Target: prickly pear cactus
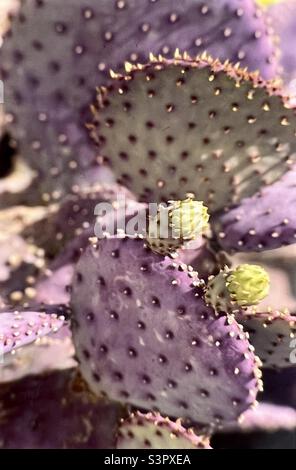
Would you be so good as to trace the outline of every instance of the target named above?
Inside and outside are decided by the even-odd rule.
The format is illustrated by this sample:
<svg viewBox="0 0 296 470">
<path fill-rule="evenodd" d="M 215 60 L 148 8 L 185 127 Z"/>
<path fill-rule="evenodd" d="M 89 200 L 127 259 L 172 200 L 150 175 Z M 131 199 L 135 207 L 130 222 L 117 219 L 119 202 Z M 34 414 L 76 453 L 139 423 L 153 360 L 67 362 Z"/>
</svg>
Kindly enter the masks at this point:
<svg viewBox="0 0 296 470">
<path fill-rule="evenodd" d="M 15 349 L 31 343 L 41 337 L 58 331 L 63 325 L 65 318 L 64 316 L 53 313 L 46 313 L 46 311 L 54 311 L 53 307 L 45 308 L 38 311 L 25 311 L 21 312 L 15 311 L 6 311 L 0 312 L 0 352 L 2 355 L 12 351 Z"/>
<path fill-rule="evenodd" d="M 234 269 L 230 269 L 226 266 L 218 275 L 209 277 L 206 294 L 207 302 L 214 307 L 216 311 L 229 312 L 233 312 L 247 307 L 256 305 L 266 297 L 269 291 L 269 285 L 270 283 L 268 275 L 264 269 L 257 265 L 242 264 Z"/>
<path fill-rule="evenodd" d="M 112 166 L 119 182 L 127 186 L 143 200 L 164 201 L 171 199 L 184 199 L 187 193 L 192 193 L 214 212 L 257 192 L 263 184 L 272 184 L 288 170 L 295 156 L 296 145 L 294 124 L 294 111 L 287 108 L 286 102 L 274 85 L 265 83 L 256 74 L 251 75 L 227 63 L 223 64 L 206 56 L 191 60 L 186 54 L 182 57 L 177 53 L 173 61 L 155 57 L 150 64 L 141 66 L 126 65 L 126 74 L 116 76 L 110 89 L 100 91 L 91 132 L 105 161 Z M 114 132 L 118 137 L 114 142 Z"/>
<path fill-rule="evenodd" d="M 37 2 L 33 0 L 26 0 L 18 10 L 5 37 L 4 45 L 0 55 L 1 69 L 0 77 L 6 82 L 6 101 L 7 127 L 18 141 L 19 151 L 37 174 L 32 176 L 32 184 L 24 197 L 27 202 L 53 202 L 74 186 L 104 180 L 111 177 L 97 167 L 101 160 L 90 144 L 84 123 L 88 120 L 89 103 L 93 100 L 95 87 L 106 83 L 110 69 L 122 69 L 124 61 L 136 62 L 148 60 L 149 52 L 170 56 L 177 47 L 194 55 L 199 54 L 206 50 L 215 57 L 240 63 L 251 71 L 260 70 L 264 78 L 272 78 L 276 70 L 275 48 L 273 38 L 266 24 L 266 19 L 254 0 L 220 0 L 153 1 L 149 0 L 106 0 L 94 1 L 69 0 L 61 4 L 58 0 Z"/>
<path fill-rule="evenodd" d="M 199 280 L 194 272 L 187 271 L 187 267 L 152 252 L 142 239 L 123 239 L 109 238 L 89 247 L 78 263 L 72 286 L 71 304 L 74 312 L 73 338 L 82 373 L 95 393 L 106 395 L 112 399 L 144 409 L 157 409 L 162 413 L 215 427 L 234 420 L 253 403 L 260 383 L 257 363 L 242 330 L 236 322 L 224 316 L 216 318 L 213 309 L 207 306 L 203 298 Z"/>
<path fill-rule="evenodd" d="M 276 312 L 272 313 L 250 312 L 249 315 L 243 314 L 239 321 L 250 336 L 250 340 L 264 367 L 271 368 L 283 368 L 293 366 L 293 349 L 296 345 L 295 335 L 296 331 L 296 316 Z"/>
<path fill-rule="evenodd" d="M 174 253 L 188 242 L 193 241 L 201 237 L 208 229 L 209 214 L 206 206 L 204 206 L 202 201 L 195 201 L 193 196 L 189 196 L 184 201 L 171 201 L 167 206 L 159 205 L 156 216 L 150 216 L 147 240 L 148 246 L 154 251 L 163 255 Z M 167 230 L 164 238 L 162 231 L 165 227 Z"/>
<path fill-rule="evenodd" d="M 219 243 L 224 250 L 231 251 L 259 251 L 276 249 L 282 246 L 295 243 L 296 225 L 295 211 L 293 209 L 296 193 L 295 188 L 296 174 L 295 169 L 287 173 L 280 181 L 270 187 L 266 187 L 254 196 L 244 199 L 239 205 L 224 213 L 220 214 L 217 218 L 217 224 L 214 223 L 215 229 Z M 278 201 L 285 201 L 284 208 Z"/>
<path fill-rule="evenodd" d="M 156 449 L 210 449 L 209 439 L 203 436 L 197 436 L 192 429 L 188 430 L 183 427 L 180 422 L 174 422 L 157 414 L 148 413 L 146 415 L 139 412 L 131 415 L 127 419 L 122 422 L 119 428 L 116 449 L 145 449 L 149 448 Z"/>
<path fill-rule="evenodd" d="M 0 408 L 0 448 L 204 449 L 226 447 L 283 447 L 283 432 L 295 439 L 296 292 L 295 287 L 295 190 L 296 120 L 292 96 L 284 97 L 278 74 L 289 92 L 289 72 L 278 69 L 276 49 L 285 47 L 278 42 L 273 27 L 286 41 L 284 46 L 292 52 L 293 32 L 285 31 L 287 8 L 269 6 L 270 0 L 82 0 L 10 0 L 16 14 L 5 22 L 6 34 L 0 20 L 0 78 L 4 83 L 4 104 L 0 103 Z M 287 62 L 284 50 L 282 65 Z"/>
<path fill-rule="evenodd" d="M 120 211 L 124 214 L 130 210 L 136 210 L 138 207 L 133 195 L 123 187 L 116 185 L 96 185 L 87 190 L 79 189 L 73 194 L 66 196 L 62 202 L 50 205 L 43 218 L 35 223 L 28 226 L 23 230 L 22 235 L 25 239 L 45 250 L 47 256 L 53 257 L 60 253 L 74 239 L 79 236 L 83 237 L 83 233 L 87 232 L 89 236 L 94 235 L 94 227 L 104 215 L 96 214 L 96 206 L 99 205 L 105 209 L 105 212 Z M 48 230 L 43 230 L 45 222 Z"/>
<path fill-rule="evenodd" d="M 53 371 L 77 368 L 77 363 L 74 358 L 75 350 L 70 335 L 61 330 L 53 336 L 45 336 L 32 343 L 24 348 L 16 349 L 13 354 L 7 354 L 0 368 L 0 383 L 8 383 L 17 381 L 29 375 L 37 375 L 48 373 Z"/>
</svg>

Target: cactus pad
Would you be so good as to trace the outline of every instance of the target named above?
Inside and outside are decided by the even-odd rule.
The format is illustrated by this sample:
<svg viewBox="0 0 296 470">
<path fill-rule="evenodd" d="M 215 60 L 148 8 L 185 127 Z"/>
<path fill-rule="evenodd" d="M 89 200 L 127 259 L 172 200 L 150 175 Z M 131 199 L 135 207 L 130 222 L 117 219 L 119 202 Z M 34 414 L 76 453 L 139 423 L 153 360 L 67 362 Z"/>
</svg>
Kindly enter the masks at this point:
<svg viewBox="0 0 296 470">
<path fill-rule="evenodd" d="M 18 380 L 29 375 L 37 375 L 47 373 L 51 371 L 68 369 L 77 367 L 77 363 L 74 358 L 74 347 L 70 337 L 59 338 L 58 335 L 53 336 L 46 336 L 23 348 L 14 350 L 14 354 L 7 354 L 3 363 L 0 368 L 0 383 L 6 383 Z"/>
<path fill-rule="evenodd" d="M 83 190 L 82 188 L 77 189 L 76 193 L 65 196 L 64 200 L 59 203 L 49 206 L 48 210 L 44 218 L 29 226 L 22 233 L 23 237 L 43 248 L 48 256 L 55 256 L 70 241 L 84 232 L 89 229 L 90 233 L 93 237 L 96 220 L 95 209 L 97 204 L 110 204 L 110 210 L 115 210 L 124 209 L 133 203 L 134 199 L 133 195 L 124 188 L 117 185 L 96 185 L 91 188 Z M 44 230 L 45 221 L 47 229 Z"/>
<path fill-rule="evenodd" d="M 88 107 L 94 96 L 95 87 L 106 82 L 110 68 L 120 69 L 126 59 L 133 62 L 147 60 L 150 52 L 166 54 L 170 57 L 177 46 L 195 55 L 206 50 L 223 60 L 239 61 L 251 70 L 260 70 L 265 78 L 273 77 L 276 69 L 273 40 L 266 25 L 265 17 L 253 0 L 245 0 L 243 5 L 240 0 L 184 0 L 159 1 L 139 0 L 92 0 L 81 4 L 81 0 L 69 0 L 61 5 L 58 0 L 38 2 L 27 0 L 22 5 L 11 25 L 11 29 L 6 36 L 1 54 L 1 77 L 6 83 L 6 111 L 12 132 L 19 141 L 20 151 L 38 175 L 27 194 L 31 203 L 37 200 L 37 192 L 44 202 L 59 196 L 74 185 L 97 180 L 103 181 L 106 177 L 97 166 L 100 160 L 90 144 L 84 126 L 88 113 Z"/>
<path fill-rule="evenodd" d="M 25 311 L 21 312 L 15 311 L 7 311 L 0 313 L 0 350 L 1 354 L 5 354 L 25 345 L 36 341 L 36 339 L 57 331 L 63 325 L 65 318 L 54 313 L 46 314 L 46 307 L 44 307 L 44 311 Z"/>
<path fill-rule="evenodd" d="M 224 214 L 218 216 L 217 220 L 214 224 L 219 243 L 224 250 L 231 251 L 261 251 L 271 249 L 275 249 L 285 245 L 293 244 L 296 240 L 296 218 L 294 207 L 296 196 L 295 184 L 296 174 L 296 170 L 291 170 L 278 182 L 269 187 L 264 188 L 254 196 L 243 200 L 240 205 L 231 209 Z M 278 203 L 283 200 L 284 205 Z"/>
<path fill-rule="evenodd" d="M 122 416 L 119 406 L 96 399 L 86 388 L 84 383 L 74 377 L 73 371 L 68 370 L 35 377 L 28 377 L 12 383 L 1 386 L 0 397 L 1 415 L 0 446 L 6 448 L 57 448 L 61 449 L 68 448 L 114 448 L 117 423 Z"/>
<path fill-rule="evenodd" d="M 258 312 L 249 314 L 244 313 L 236 319 L 243 325 L 245 331 L 249 332 L 251 344 L 255 347 L 255 352 L 259 357 L 264 367 L 269 368 L 282 368 L 295 366 L 296 360 L 296 356 L 293 352 L 296 348 L 296 342 L 295 338 L 296 328 L 296 316 L 280 313 L 264 313 Z M 294 364 L 292 361 L 292 356 L 295 360 Z"/>
<path fill-rule="evenodd" d="M 187 430 L 178 422 L 173 422 L 167 418 L 163 418 L 158 414 L 147 413 L 146 415 L 138 412 L 138 413 L 130 415 L 130 417 L 122 422 L 119 428 L 116 449 L 145 449 L 149 448 L 154 449 L 210 449 L 209 439 L 204 437 L 198 436 L 191 430 Z"/>
<path fill-rule="evenodd" d="M 235 420 L 246 409 L 252 404 L 260 381 L 255 358 L 238 324 L 224 316 L 216 318 L 214 311 L 205 304 L 196 274 L 187 269 L 186 265 L 181 265 L 154 253 L 139 239 L 123 239 L 109 238 L 89 247 L 80 258 L 73 281 L 71 304 L 73 308 L 73 338 L 82 373 L 95 393 L 107 394 L 110 398 L 144 409 L 157 409 L 164 414 L 216 426 Z"/>
<path fill-rule="evenodd" d="M 127 65 L 128 72 L 123 76 L 117 74 L 109 91 L 104 89 L 100 92 L 91 132 L 107 162 L 112 166 L 118 180 L 138 195 L 141 200 L 162 201 L 183 199 L 187 193 L 191 193 L 209 207 L 212 212 L 252 195 L 264 184 L 273 183 L 286 172 L 295 156 L 296 145 L 294 111 L 287 108 L 286 103 L 275 86 L 265 83 L 256 75 L 251 75 L 226 63 L 224 65 L 205 56 L 192 60 L 179 58 L 178 53 L 175 60 L 155 59 L 148 65 L 134 67 Z"/>
</svg>

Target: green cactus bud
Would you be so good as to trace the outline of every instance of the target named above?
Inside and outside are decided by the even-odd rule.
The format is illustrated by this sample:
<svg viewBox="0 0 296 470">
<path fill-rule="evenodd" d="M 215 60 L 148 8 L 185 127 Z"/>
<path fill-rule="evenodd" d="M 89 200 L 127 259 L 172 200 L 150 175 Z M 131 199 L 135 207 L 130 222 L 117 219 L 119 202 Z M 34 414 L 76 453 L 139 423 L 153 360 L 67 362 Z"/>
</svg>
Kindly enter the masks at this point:
<svg viewBox="0 0 296 470">
<path fill-rule="evenodd" d="M 260 265 L 241 264 L 226 277 L 226 286 L 232 300 L 239 306 L 249 306 L 256 305 L 268 295 L 270 280 L 266 271 Z"/>
<path fill-rule="evenodd" d="M 209 218 L 208 209 L 201 201 L 195 201 L 193 195 L 189 194 L 184 201 L 170 201 L 168 206 L 159 205 L 157 215 L 149 220 L 149 233 L 147 237 L 148 244 L 153 251 L 165 255 L 174 253 L 187 242 L 195 240 L 207 231 Z"/>
<path fill-rule="evenodd" d="M 170 227 L 172 228 L 172 232 L 173 238 L 187 240 L 192 240 L 198 237 L 208 229 L 209 223 L 208 225 L 209 219 L 208 208 L 200 201 L 195 201 L 193 195 L 188 195 L 188 199 L 181 201 L 172 201 L 169 210 Z"/>
<path fill-rule="evenodd" d="M 269 291 L 269 286 L 270 282 L 268 274 L 262 267 L 257 265 L 242 264 L 234 269 L 230 269 L 226 267 L 216 276 L 212 276 L 209 280 L 206 293 L 207 302 L 213 306 L 217 312 L 223 311 L 226 312 L 233 312 L 237 309 L 256 305 L 266 297 Z"/>
</svg>

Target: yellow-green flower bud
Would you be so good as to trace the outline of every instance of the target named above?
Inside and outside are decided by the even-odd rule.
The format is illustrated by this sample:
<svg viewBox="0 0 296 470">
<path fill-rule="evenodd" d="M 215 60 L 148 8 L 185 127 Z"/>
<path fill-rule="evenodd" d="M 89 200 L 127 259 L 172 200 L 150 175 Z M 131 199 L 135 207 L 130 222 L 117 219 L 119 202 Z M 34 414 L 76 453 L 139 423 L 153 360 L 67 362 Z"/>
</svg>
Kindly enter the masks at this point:
<svg viewBox="0 0 296 470">
<path fill-rule="evenodd" d="M 226 286 L 232 300 L 239 306 L 249 306 L 256 305 L 268 295 L 270 284 L 270 280 L 268 274 L 261 266 L 246 264 L 242 264 L 230 272 L 226 279 Z"/>
<path fill-rule="evenodd" d="M 170 203 L 169 212 L 170 227 L 172 228 L 172 234 L 173 238 L 185 240 L 193 240 L 204 233 L 208 229 L 209 223 L 208 225 L 209 219 L 208 208 L 200 201 L 195 201 L 191 195 L 186 200 L 180 201 L 173 201 Z"/>
<path fill-rule="evenodd" d="M 225 312 L 232 313 L 240 308 L 244 308 L 256 305 L 266 297 L 269 291 L 269 286 L 270 282 L 269 277 L 265 270 L 261 266 L 255 265 L 243 264 L 233 269 L 226 267 L 217 275 L 209 278 L 206 294 L 205 294 L 207 302 L 218 312 Z"/>
<path fill-rule="evenodd" d="M 148 244 L 153 251 L 165 255 L 174 253 L 186 243 L 197 239 L 205 233 L 209 226 L 209 216 L 207 207 L 200 201 L 195 201 L 193 195 L 188 195 L 187 199 L 182 201 L 170 201 L 167 207 L 160 205 L 157 216 L 149 220 L 149 232 L 147 238 Z"/>
</svg>

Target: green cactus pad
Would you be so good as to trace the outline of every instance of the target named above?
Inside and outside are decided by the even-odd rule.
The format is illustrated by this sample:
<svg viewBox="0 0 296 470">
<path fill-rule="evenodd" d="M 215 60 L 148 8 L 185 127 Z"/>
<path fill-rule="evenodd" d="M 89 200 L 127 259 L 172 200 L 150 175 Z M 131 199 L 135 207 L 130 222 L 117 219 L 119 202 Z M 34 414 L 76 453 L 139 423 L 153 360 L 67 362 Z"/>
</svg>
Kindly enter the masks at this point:
<svg viewBox="0 0 296 470">
<path fill-rule="evenodd" d="M 296 353 L 295 355 L 296 343 L 295 337 L 296 329 L 296 316 L 277 312 L 273 313 L 243 313 L 237 316 L 237 321 L 243 325 L 245 331 L 249 333 L 251 342 L 264 367 L 269 368 L 278 368 L 295 367 L 296 363 Z"/>
<path fill-rule="evenodd" d="M 197 436 L 192 430 L 188 430 L 183 427 L 180 422 L 174 422 L 167 418 L 162 418 L 160 414 L 151 414 L 153 413 L 143 414 L 138 411 L 120 424 L 116 449 L 206 449 L 210 449 L 209 443 L 209 439 L 203 436 Z"/>
<path fill-rule="evenodd" d="M 127 64 L 125 76 L 115 74 L 113 84 L 109 89 L 100 89 L 91 132 L 106 163 L 112 166 L 118 180 L 136 193 L 141 200 L 162 201 L 185 198 L 187 193 L 192 193 L 214 211 L 253 194 L 264 184 L 272 183 L 288 170 L 295 155 L 296 146 L 294 112 L 287 108 L 286 102 L 275 85 L 261 80 L 257 74 L 249 74 L 245 71 L 205 56 L 190 60 L 186 54 L 182 56 L 177 53 L 174 60 L 151 57 L 151 64 L 134 66 Z"/>
</svg>

